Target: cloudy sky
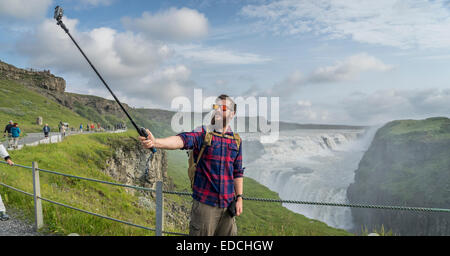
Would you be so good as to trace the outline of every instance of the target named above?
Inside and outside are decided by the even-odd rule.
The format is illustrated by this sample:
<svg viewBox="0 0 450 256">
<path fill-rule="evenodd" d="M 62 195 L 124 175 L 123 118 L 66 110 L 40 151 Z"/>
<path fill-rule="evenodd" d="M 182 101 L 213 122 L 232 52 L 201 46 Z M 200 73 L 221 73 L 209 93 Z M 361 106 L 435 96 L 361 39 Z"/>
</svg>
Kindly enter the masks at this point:
<svg viewBox="0 0 450 256">
<path fill-rule="evenodd" d="M 56 25 L 53 16 L 54 6 L 61 5 L 64 9 L 64 23 L 119 98 L 124 102 L 135 107 L 171 109 L 171 101 L 178 96 L 193 97 L 195 89 L 201 89 L 204 97 L 225 93 L 235 97 L 279 97 L 281 120 L 305 123 L 372 125 L 396 119 L 419 119 L 434 116 L 450 116 L 450 7 L 450 1 L 396 0 L 282 0 L 278 1 L 250 0 L 123 1 L 114 0 L 0 0 L 0 60 L 22 68 L 50 69 L 53 74 L 63 77 L 67 82 L 67 91 L 111 98 L 108 93 L 63 30 Z"/>
</svg>

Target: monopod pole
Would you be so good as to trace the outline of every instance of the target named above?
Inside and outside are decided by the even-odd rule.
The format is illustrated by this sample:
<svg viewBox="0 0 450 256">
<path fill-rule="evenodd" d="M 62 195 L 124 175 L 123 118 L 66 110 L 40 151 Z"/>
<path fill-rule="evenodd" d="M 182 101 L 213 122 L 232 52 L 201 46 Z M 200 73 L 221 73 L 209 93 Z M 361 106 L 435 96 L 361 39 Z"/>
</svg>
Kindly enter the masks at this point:
<svg viewBox="0 0 450 256">
<path fill-rule="evenodd" d="M 63 11 L 63 10 L 60 6 L 56 6 L 55 9 L 54 17 L 57 21 L 57 25 L 61 26 L 61 27 L 68 35 L 79 50 L 81 53 L 85 58 L 91 67 L 100 79 L 111 94 L 115 100 L 131 122 L 132 124 L 135 128 L 139 135 L 147 138 L 149 136 L 148 135 L 144 127 L 139 128 L 130 115 L 123 106 L 119 100 L 107 84 L 103 78 L 94 66 L 86 55 L 72 36 L 69 32 L 69 30 L 62 21 Z M 156 150 L 155 148 L 151 148 L 152 152 L 156 154 Z"/>
</svg>

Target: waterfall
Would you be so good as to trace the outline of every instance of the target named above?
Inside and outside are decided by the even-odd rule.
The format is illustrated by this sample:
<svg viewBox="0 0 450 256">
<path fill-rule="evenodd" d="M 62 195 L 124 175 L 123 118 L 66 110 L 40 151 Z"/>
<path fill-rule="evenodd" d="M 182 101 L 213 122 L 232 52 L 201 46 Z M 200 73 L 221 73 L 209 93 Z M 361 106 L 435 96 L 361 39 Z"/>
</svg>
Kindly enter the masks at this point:
<svg viewBox="0 0 450 256">
<path fill-rule="evenodd" d="M 366 132 L 362 130 L 291 130 L 280 132 L 279 140 L 275 143 L 261 144 L 263 148 L 257 161 L 250 161 L 245 159 L 245 152 L 253 149 L 244 150 L 244 164 L 246 168 L 245 175 L 256 180 L 279 194 L 282 199 L 321 202 L 348 203 L 346 192 L 347 188 L 354 180 L 354 172 L 357 168 L 359 163 L 373 136 L 374 132 Z M 340 207 L 305 205 L 284 204 L 286 208 L 310 218 L 322 221 L 333 227 L 350 230 L 353 226 L 350 208 Z M 253 135 L 243 135 L 244 141 L 258 140 L 258 136 Z"/>
</svg>

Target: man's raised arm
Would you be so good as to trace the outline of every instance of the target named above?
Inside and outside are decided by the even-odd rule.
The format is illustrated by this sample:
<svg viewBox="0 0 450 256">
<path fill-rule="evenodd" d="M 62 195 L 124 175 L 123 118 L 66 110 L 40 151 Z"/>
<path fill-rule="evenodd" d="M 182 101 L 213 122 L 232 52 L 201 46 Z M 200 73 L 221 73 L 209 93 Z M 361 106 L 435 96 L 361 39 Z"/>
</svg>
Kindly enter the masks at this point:
<svg viewBox="0 0 450 256">
<path fill-rule="evenodd" d="M 170 136 L 165 138 L 161 138 L 155 139 L 151 132 L 147 129 L 146 130 L 149 135 L 148 138 L 142 137 L 140 135 L 139 139 L 141 142 L 143 147 L 146 148 L 152 148 L 154 147 L 158 149 L 168 149 L 170 150 L 179 149 L 183 148 L 184 144 L 183 140 L 178 136 Z"/>
</svg>

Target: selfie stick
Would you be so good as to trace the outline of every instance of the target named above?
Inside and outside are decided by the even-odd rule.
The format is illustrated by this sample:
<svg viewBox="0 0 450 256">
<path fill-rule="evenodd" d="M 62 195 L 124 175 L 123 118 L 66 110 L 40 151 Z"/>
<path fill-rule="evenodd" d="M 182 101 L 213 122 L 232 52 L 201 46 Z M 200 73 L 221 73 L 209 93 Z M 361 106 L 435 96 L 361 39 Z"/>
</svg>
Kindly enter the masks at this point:
<svg viewBox="0 0 450 256">
<path fill-rule="evenodd" d="M 113 92 L 99 73 L 85 54 L 71 35 L 68 29 L 62 21 L 63 11 L 63 10 L 60 6 L 56 6 L 55 8 L 54 17 L 56 20 L 58 25 L 66 32 L 82 54 L 95 72 L 103 83 L 124 112 L 135 128 L 140 136 L 148 138 L 148 135 L 144 127 L 138 128 L 138 127 L 132 118 L 120 102 Z M 156 154 L 156 150 L 155 148 L 151 148 L 152 152 Z"/>
</svg>

